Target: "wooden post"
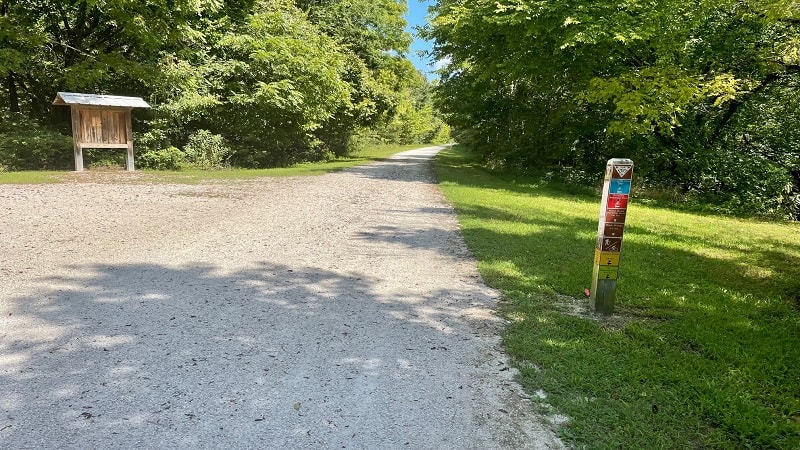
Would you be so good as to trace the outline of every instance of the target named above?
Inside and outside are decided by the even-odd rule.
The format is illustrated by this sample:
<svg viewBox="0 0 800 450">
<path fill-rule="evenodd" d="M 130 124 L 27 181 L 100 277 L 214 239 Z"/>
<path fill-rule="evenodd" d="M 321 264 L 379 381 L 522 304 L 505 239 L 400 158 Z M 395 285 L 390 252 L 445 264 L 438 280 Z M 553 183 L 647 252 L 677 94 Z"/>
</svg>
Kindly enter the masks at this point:
<svg viewBox="0 0 800 450">
<path fill-rule="evenodd" d="M 134 156 L 132 134 L 132 118 L 131 109 L 129 109 L 125 112 L 123 121 L 125 126 L 125 131 L 127 143 L 126 164 L 126 171 L 135 171 Z"/>
<path fill-rule="evenodd" d="M 621 248 L 633 170 L 633 161 L 626 159 L 610 159 L 607 164 L 602 197 L 594 262 L 593 279 L 590 297 L 590 306 L 596 312 L 608 315 L 613 314 L 619 270 Z"/>
<path fill-rule="evenodd" d="M 81 113 L 77 106 L 71 106 L 71 116 L 73 139 L 75 166 L 75 172 L 80 172 L 84 170 L 83 164 L 82 143 L 81 134 L 82 136 L 80 117 Z"/>
</svg>

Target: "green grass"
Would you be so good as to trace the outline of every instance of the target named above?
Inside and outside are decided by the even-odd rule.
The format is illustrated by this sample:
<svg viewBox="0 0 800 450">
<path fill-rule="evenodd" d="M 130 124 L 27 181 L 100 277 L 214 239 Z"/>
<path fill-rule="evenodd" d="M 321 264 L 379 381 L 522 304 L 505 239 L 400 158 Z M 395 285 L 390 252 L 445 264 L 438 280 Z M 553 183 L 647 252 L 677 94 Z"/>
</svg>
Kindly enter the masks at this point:
<svg viewBox="0 0 800 450">
<path fill-rule="evenodd" d="M 461 149 L 448 149 L 437 158 L 437 170 L 444 191 L 458 211 L 465 238 L 479 261 L 479 268 L 487 283 L 504 292 L 503 312 L 511 322 L 504 336 L 505 345 L 521 372 L 520 382 L 531 392 L 542 389 L 549 397 L 537 403 L 542 412 L 565 414 L 570 420 L 559 429 L 562 436 L 578 448 L 800 448 L 800 223 L 770 223 L 673 211 L 637 204 L 634 198 L 629 208 L 622 254 L 615 316 L 607 319 L 585 314 L 589 306 L 581 291 L 590 287 L 600 199 L 596 196 L 571 195 L 532 180 L 521 180 L 479 169 Z"/>
<path fill-rule="evenodd" d="M 384 145 L 369 147 L 348 157 L 323 162 L 298 164 L 290 167 L 265 169 L 241 169 L 210 171 L 193 171 L 165 172 L 147 171 L 160 181 L 182 183 L 193 183 L 217 180 L 243 180 L 266 177 L 311 176 L 321 175 L 380 160 L 403 151 L 423 147 L 423 145 Z"/>
<path fill-rule="evenodd" d="M 22 171 L 18 172 L 0 172 L 0 184 L 39 184 L 56 183 L 60 182 L 63 172 L 47 171 Z"/>
<path fill-rule="evenodd" d="M 313 176 L 343 170 L 347 168 L 383 159 L 402 151 L 423 147 L 423 145 L 383 145 L 369 147 L 346 158 L 340 158 L 330 161 L 298 164 L 294 166 L 285 168 L 259 169 L 238 169 L 207 171 L 194 170 L 180 171 L 137 171 L 135 181 L 140 182 L 155 182 L 191 184 L 211 181 L 232 180 L 246 180 L 264 177 Z M 121 171 L 111 171 L 105 170 L 93 171 L 77 174 L 73 172 L 38 172 L 34 171 L 18 172 L 0 172 L 0 184 L 30 184 L 53 183 L 71 181 L 78 177 L 90 177 L 94 175 L 104 177 L 110 174 L 131 175 Z"/>
</svg>

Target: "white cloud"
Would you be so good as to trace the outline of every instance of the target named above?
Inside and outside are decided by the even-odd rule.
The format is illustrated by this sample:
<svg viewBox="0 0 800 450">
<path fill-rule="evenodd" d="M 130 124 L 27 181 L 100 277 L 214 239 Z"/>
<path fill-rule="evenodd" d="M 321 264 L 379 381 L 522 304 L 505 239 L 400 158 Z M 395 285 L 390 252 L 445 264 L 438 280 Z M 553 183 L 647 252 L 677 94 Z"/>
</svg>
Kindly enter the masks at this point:
<svg viewBox="0 0 800 450">
<path fill-rule="evenodd" d="M 440 59 L 435 62 L 434 67 L 437 70 L 439 70 L 446 67 L 451 64 L 452 60 L 450 56 L 447 56 L 441 59 Z"/>
</svg>

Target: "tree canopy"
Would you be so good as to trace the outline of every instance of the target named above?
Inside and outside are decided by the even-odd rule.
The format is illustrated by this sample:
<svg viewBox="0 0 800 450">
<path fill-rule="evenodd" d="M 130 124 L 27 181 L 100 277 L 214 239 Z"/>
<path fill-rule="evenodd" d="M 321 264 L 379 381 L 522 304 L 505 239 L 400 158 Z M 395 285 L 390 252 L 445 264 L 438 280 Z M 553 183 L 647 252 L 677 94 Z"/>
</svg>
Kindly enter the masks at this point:
<svg viewBox="0 0 800 450">
<path fill-rule="evenodd" d="M 436 41 L 435 57 L 446 62 L 437 101 L 464 142 L 478 149 L 487 162 L 500 166 L 557 170 L 569 177 L 589 181 L 609 157 L 630 157 L 638 163 L 637 173 L 645 186 L 676 190 L 675 194 L 712 203 L 725 210 L 800 217 L 800 136 L 798 124 L 800 68 L 800 6 L 792 0 L 614 1 L 585 2 L 568 0 L 549 2 L 534 0 L 441 0 L 433 9 L 433 19 L 425 34 Z"/>
<path fill-rule="evenodd" d="M 141 96 L 155 106 L 150 112 L 137 112 L 138 148 L 176 156 L 175 148 L 212 141 L 225 147 L 230 161 L 243 166 L 273 166 L 346 154 L 367 136 L 383 138 L 405 101 L 428 84 L 406 58 L 412 37 L 405 31 L 406 1 L 386 0 L 191 0 L 156 1 L 102 0 L 0 0 L 0 115 L 8 123 L 26 124 L 18 128 L 0 127 L 0 163 L 12 168 L 35 165 L 34 153 L 47 151 L 32 148 L 24 158 L 21 137 L 33 122 L 68 132 L 67 111 L 54 110 L 51 104 L 57 90 Z M 432 130 L 440 128 L 431 112 L 429 123 L 415 125 Z M 58 158 L 38 158 L 54 165 Z M 415 129 L 416 135 L 435 135 Z"/>
</svg>

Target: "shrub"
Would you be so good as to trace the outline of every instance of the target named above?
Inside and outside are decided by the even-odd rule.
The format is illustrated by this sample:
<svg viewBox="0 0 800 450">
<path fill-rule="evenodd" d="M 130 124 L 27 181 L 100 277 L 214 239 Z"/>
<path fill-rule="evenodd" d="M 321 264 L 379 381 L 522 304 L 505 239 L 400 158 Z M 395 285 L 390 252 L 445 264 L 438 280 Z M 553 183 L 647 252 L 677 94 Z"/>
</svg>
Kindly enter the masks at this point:
<svg viewBox="0 0 800 450">
<path fill-rule="evenodd" d="M 169 137 L 168 139 L 167 131 L 158 128 L 154 128 L 146 132 L 140 133 L 134 133 L 135 147 L 143 153 L 154 151 L 167 150 L 171 145 Z"/>
<path fill-rule="evenodd" d="M 190 164 L 199 169 L 218 169 L 228 166 L 228 161 L 233 152 L 231 148 L 227 146 L 224 139 L 221 135 L 213 134 L 207 130 L 198 130 L 190 136 L 185 147 L 186 158 Z"/>
<path fill-rule="evenodd" d="M 83 155 L 84 165 L 93 170 L 117 170 L 125 167 L 125 149 L 85 149 Z"/>
<path fill-rule="evenodd" d="M 157 170 L 171 170 L 176 171 L 184 169 L 188 164 L 185 154 L 173 145 L 167 148 L 158 150 L 149 150 L 137 157 L 137 165 L 142 168 Z"/>
<path fill-rule="evenodd" d="M 73 159 L 73 145 L 72 138 L 42 126 L 35 121 L 17 113 L 12 113 L 0 110 L 0 165 L 10 170 L 66 169 L 70 167 Z"/>
</svg>

